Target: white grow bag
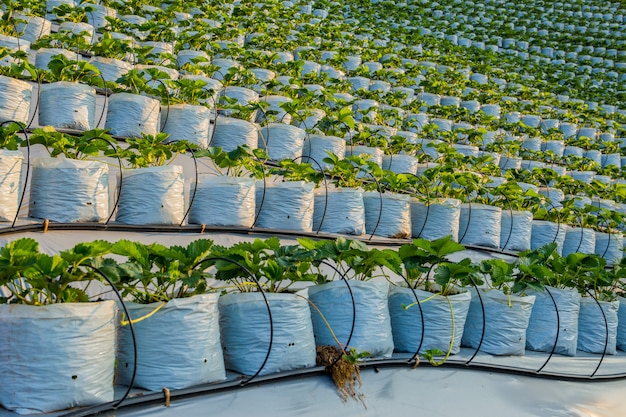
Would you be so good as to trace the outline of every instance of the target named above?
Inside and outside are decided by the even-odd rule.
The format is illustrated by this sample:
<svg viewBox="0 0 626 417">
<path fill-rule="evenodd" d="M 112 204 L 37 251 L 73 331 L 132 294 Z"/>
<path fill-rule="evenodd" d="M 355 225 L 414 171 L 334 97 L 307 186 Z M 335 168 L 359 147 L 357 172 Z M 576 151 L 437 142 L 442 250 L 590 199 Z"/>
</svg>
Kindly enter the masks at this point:
<svg viewBox="0 0 626 417">
<path fill-rule="evenodd" d="M 105 126 L 106 128 L 110 129 L 110 133 L 115 136 L 128 137 L 142 137 L 142 133 L 150 135 L 156 135 L 159 130 L 160 102 L 156 99 L 141 95 L 126 93 L 116 93 L 109 96 Z"/>
<path fill-rule="evenodd" d="M 314 184 L 301 181 L 285 182 L 269 182 L 257 181 L 256 188 L 256 204 L 257 218 L 256 227 L 283 230 L 294 230 L 304 232 L 312 232 L 312 227 L 314 200 Z"/>
<path fill-rule="evenodd" d="M 504 208 L 501 212 L 500 241 L 500 246 L 505 250 L 518 251 L 522 251 L 530 249 L 531 245 L 532 217 L 532 213 L 528 211 L 511 211 Z"/>
<path fill-rule="evenodd" d="M 556 250 L 561 255 L 568 226 L 566 224 L 540 220 L 533 220 L 532 224 L 531 241 L 531 249 L 535 250 L 549 243 L 556 242 L 557 246 Z"/>
<path fill-rule="evenodd" d="M 96 91 L 88 85 L 72 82 L 61 81 L 42 85 L 40 91 L 39 114 L 38 112 L 40 126 L 52 126 L 56 128 L 86 131 L 95 128 Z"/>
<path fill-rule="evenodd" d="M 498 207 L 481 204 L 461 204 L 459 224 L 459 242 L 463 244 L 496 248 L 500 247 L 501 219 L 502 209 Z"/>
<path fill-rule="evenodd" d="M 620 233 L 608 233 L 596 231 L 595 236 L 595 248 L 594 253 L 603 257 L 609 265 L 619 263 L 623 255 L 623 235 Z"/>
<path fill-rule="evenodd" d="M 211 226 L 244 227 L 253 227 L 255 216 L 255 180 L 250 178 L 222 176 L 216 176 L 204 174 L 199 176 L 195 197 L 189 212 L 189 224 L 203 224 Z"/>
<path fill-rule="evenodd" d="M 391 286 L 389 293 L 389 308 L 394 339 L 395 350 L 401 352 L 416 353 L 421 341 L 420 354 L 434 348 L 446 352 L 450 349 L 451 354 L 459 354 L 462 335 L 471 299 L 471 294 L 468 290 L 447 297 L 418 289 L 413 292 L 409 287 Z M 422 338 L 422 315 L 424 320 L 423 341 Z M 416 295 L 420 302 L 419 306 L 416 301 Z M 410 306 L 407 310 L 402 306 Z"/>
<path fill-rule="evenodd" d="M 325 170 L 331 168 L 332 164 L 327 163 L 322 160 L 328 157 L 327 151 L 331 152 L 341 159 L 345 156 L 346 144 L 345 140 L 335 136 L 315 135 L 311 135 L 304 141 L 302 156 L 303 154 L 302 162 L 311 163 L 314 168 L 318 170 L 320 169 Z"/>
<path fill-rule="evenodd" d="M 616 341 L 618 322 L 618 317 L 619 301 L 617 300 L 611 302 L 603 301 L 599 301 L 602 311 L 594 299 L 590 297 L 582 297 L 580 303 L 578 349 L 590 353 L 603 353 L 606 346 L 606 354 L 616 354 Z M 608 343 L 607 340 L 607 325 L 608 327 Z"/>
<path fill-rule="evenodd" d="M 494 355 L 523 355 L 525 351 L 526 339 L 526 332 L 535 299 L 535 296 L 518 296 L 514 295 L 508 296 L 497 290 L 490 290 L 480 289 L 484 308 L 485 320 L 484 337 L 479 350 Z M 461 345 L 476 349 L 479 345 L 483 328 L 483 318 L 481 304 L 476 291 L 471 289 L 472 299 L 465 326 Z"/>
<path fill-rule="evenodd" d="M 252 292 L 250 293 L 233 293 L 222 296 L 219 301 L 221 335 L 225 361 L 228 369 L 247 375 L 253 375 L 260 369 L 267 355 L 270 341 L 270 319 L 266 302 L 261 293 Z M 270 308 L 273 326 L 273 338 L 269 357 L 259 375 L 271 374 L 278 372 L 316 366 L 316 350 L 311 319 L 311 314 L 307 300 L 294 294 L 278 293 L 266 293 Z"/>
<path fill-rule="evenodd" d="M 548 286 L 546 291 L 529 291 L 528 295 L 536 296 L 526 335 L 526 348 L 534 351 L 551 352 L 554 347 L 554 353 L 570 356 L 576 356 L 578 333 L 578 325 L 581 296 L 576 289 L 559 289 Z M 551 297 L 550 293 L 556 303 L 556 309 Z M 558 329 L 557 326 L 557 311 L 558 313 Z"/>
<path fill-rule="evenodd" d="M 15 151 L 0 149 L 0 221 L 13 221 L 19 210 L 19 202 L 22 190 L 22 164 L 24 160 L 24 154 L 20 151 Z"/>
<path fill-rule="evenodd" d="M 619 296 L 618 299 L 619 303 L 618 318 L 618 323 L 616 339 L 616 346 L 618 350 L 626 351 L 626 298 Z"/>
<path fill-rule="evenodd" d="M 595 250 L 596 240 L 596 234 L 593 229 L 576 227 L 569 226 L 566 232 L 562 252 L 562 256 L 566 256 L 572 253 L 577 252 L 587 254 L 593 254 Z"/>
<path fill-rule="evenodd" d="M 235 149 L 239 146 L 247 146 L 253 149 L 257 149 L 258 135 L 258 126 L 248 121 L 224 116 L 217 116 L 214 135 L 210 146 L 217 147 L 221 147 L 225 152 L 229 152 Z"/>
<path fill-rule="evenodd" d="M 94 405 L 114 401 L 113 383 L 115 356 L 115 301 L 104 301 L 96 303 L 70 303 L 41 306 L 14 305 L 6 304 L 0 305 L 0 398 L 0 404 L 8 410 L 21 414 L 44 413 L 73 407 Z"/>
<path fill-rule="evenodd" d="M 183 167 L 176 165 L 134 169 L 123 173 L 121 193 L 119 197 L 118 209 L 115 221 L 124 224 L 143 225 L 152 224 L 179 225 L 183 220 L 185 207 L 184 202 L 184 186 Z"/>
<path fill-rule="evenodd" d="M 109 217 L 109 190 L 108 167 L 104 162 L 55 158 L 38 158 L 33 160 L 30 194 L 29 217 L 48 219 L 52 221 L 65 223 L 80 222 L 99 222 Z"/>
<path fill-rule="evenodd" d="M 0 124 L 9 121 L 14 121 L 28 124 L 32 93 L 32 85 L 24 81 L 0 75 Z"/>
<path fill-rule="evenodd" d="M 424 202 L 414 199 L 411 202 L 411 215 L 412 237 L 416 238 L 420 237 L 429 240 L 435 240 L 450 235 L 454 241 L 458 241 L 460 212 L 461 201 L 456 199 L 445 199 L 440 198 L 433 199 L 428 202 Z"/>
<path fill-rule="evenodd" d="M 409 238 L 411 235 L 411 223 L 410 196 L 394 193 L 364 192 L 363 198 L 365 213 L 365 219 L 366 233 L 391 238 Z"/>
<path fill-rule="evenodd" d="M 311 307 L 311 317 L 317 345 L 326 346 L 337 346 L 337 342 L 331 335 L 328 325 L 341 344 L 345 346 L 348 341 L 354 317 L 354 330 L 348 347 L 355 348 L 360 352 L 366 351 L 370 353 L 370 358 L 390 358 L 394 348 L 387 296 L 389 284 L 387 282 L 339 280 L 320 285 L 313 286 L 308 288 L 309 299 L 318 309 Z M 353 317 L 353 301 L 347 285 L 350 285 L 357 316 Z M 321 317 L 320 312 L 329 324 L 327 325 Z"/>
<path fill-rule="evenodd" d="M 162 131 L 170 135 L 168 139 L 172 141 L 185 140 L 204 149 L 208 148 L 209 136 L 209 128 L 212 112 L 208 107 L 202 105 L 176 104 L 161 109 L 161 127 Z"/>
<path fill-rule="evenodd" d="M 260 129 L 259 133 L 258 144 L 259 148 L 265 149 L 270 159 L 278 161 L 285 159 L 295 159 L 302 156 L 305 137 L 306 135 L 304 130 L 295 126 L 279 123 L 270 123 Z"/>
<path fill-rule="evenodd" d="M 197 295 L 189 298 L 173 299 L 165 303 L 140 304 L 127 302 L 126 306 L 132 319 L 137 343 L 137 369 L 133 386 L 153 391 L 159 391 L 166 387 L 170 389 L 180 389 L 195 385 L 222 380 L 226 378 L 220 339 L 218 303 L 219 293 Z M 129 326 L 120 326 L 118 348 L 117 383 L 126 385 L 130 383 L 135 362 L 134 358 L 133 343 Z M 139 319 L 148 315 L 156 310 L 154 314 L 143 320 Z"/>
<path fill-rule="evenodd" d="M 354 235 L 361 235 L 365 233 L 365 215 L 362 190 L 347 187 L 341 188 L 329 188 L 327 193 L 324 187 L 315 189 L 314 194 L 314 203 L 313 230 L 316 231 Z"/>
</svg>

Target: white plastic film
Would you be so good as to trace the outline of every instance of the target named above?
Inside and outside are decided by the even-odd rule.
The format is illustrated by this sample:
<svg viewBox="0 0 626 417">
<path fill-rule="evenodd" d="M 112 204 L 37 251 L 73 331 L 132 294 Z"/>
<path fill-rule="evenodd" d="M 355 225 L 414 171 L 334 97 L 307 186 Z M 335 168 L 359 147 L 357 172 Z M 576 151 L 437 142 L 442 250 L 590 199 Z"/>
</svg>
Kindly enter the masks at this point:
<svg viewBox="0 0 626 417">
<path fill-rule="evenodd" d="M 481 204 L 462 204 L 460 213 L 459 224 L 459 242 L 463 244 L 497 248 L 500 246 L 501 221 L 502 208 Z"/>
<path fill-rule="evenodd" d="M 211 145 L 213 147 L 221 147 L 224 151 L 229 152 L 240 146 L 246 145 L 252 149 L 256 149 L 258 141 L 258 126 L 248 121 L 224 116 L 218 116 L 216 120 L 215 131 Z"/>
<path fill-rule="evenodd" d="M 556 242 L 557 244 L 557 252 L 562 255 L 562 251 L 566 233 L 568 226 L 563 223 L 558 223 L 540 220 L 533 220 L 532 224 L 531 241 L 531 249 L 536 249 L 549 243 Z"/>
<path fill-rule="evenodd" d="M 504 208 L 501 212 L 500 241 L 500 245 L 503 250 L 522 251 L 530 249 L 531 245 L 532 219 L 532 213 L 528 211 L 511 211 Z"/>
<path fill-rule="evenodd" d="M 576 227 L 570 226 L 566 231 L 562 252 L 562 256 L 566 256 L 572 253 L 577 252 L 587 254 L 593 254 L 595 250 L 596 238 L 596 234 L 593 229 Z"/>
<path fill-rule="evenodd" d="M 410 196 L 393 193 L 365 192 L 363 198 L 365 213 L 365 219 L 366 233 L 391 238 L 409 238 L 411 235 L 411 221 Z"/>
<path fill-rule="evenodd" d="M 578 346 L 578 350 L 593 353 L 600 354 L 604 352 L 611 355 L 616 354 L 616 339 L 617 333 L 619 301 L 599 301 L 600 307 L 592 297 L 581 297 L 580 304 Z"/>
<path fill-rule="evenodd" d="M 280 123 L 270 123 L 259 130 L 258 147 L 265 149 L 270 159 L 278 161 L 285 159 L 299 159 L 302 155 L 305 137 L 305 131 L 297 127 Z"/>
<path fill-rule="evenodd" d="M 19 202 L 22 190 L 22 165 L 24 157 L 21 151 L 15 151 L 0 149 L 0 220 L 5 221 L 13 221 L 19 209 Z"/>
<path fill-rule="evenodd" d="M 450 235 L 454 241 L 458 241 L 459 233 L 460 208 L 461 204 L 460 200 L 454 199 L 433 199 L 427 202 L 423 202 L 416 199 L 411 200 L 411 213 L 412 237 L 417 238 L 423 238 L 429 240 L 435 240 Z"/>
<path fill-rule="evenodd" d="M 32 85 L 24 81 L 0 75 L 0 123 L 11 121 L 21 122 L 27 124 L 29 120 L 29 116 L 32 94 Z"/>
<path fill-rule="evenodd" d="M 161 108 L 161 127 L 162 131 L 170 135 L 168 139 L 173 141 L 184 140 L 197 145 L 203 149 L 208 148 L 209 136 L 209 127 L 212 114 L 211 110 L 207 107 L 202 105 L 178 104 Z"/>
</svg>

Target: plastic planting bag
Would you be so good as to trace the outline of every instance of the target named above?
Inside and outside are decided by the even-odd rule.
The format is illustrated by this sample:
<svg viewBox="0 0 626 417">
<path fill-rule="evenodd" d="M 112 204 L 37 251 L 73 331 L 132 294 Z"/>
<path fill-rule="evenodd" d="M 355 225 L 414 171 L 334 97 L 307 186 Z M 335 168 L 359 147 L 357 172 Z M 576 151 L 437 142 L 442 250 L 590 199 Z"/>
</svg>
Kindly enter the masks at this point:
<svg viewBox="0 0 626 417">
<path fill-rule="evenodd" d="M 498 248 L 500 244 L 500 231 L 502 209 L 498 207 L 481 204 L 462 204 L 459 221 L 459 242 L 468 245 L 474 245 L 494 248 Z"/>
<path fill-rule="evenodd" d="M 438 349 L 446 353 L 450 348 L 451 355 L 459 353 L 465 323 L 471 300 L 471 294 L 468 290 L 447 297 L 416 289 L 414 293 L 409 287 L 391 286 L 389 293 L 389 308 L 393 333 L 395 350 L 399 352 L 416 353 L 421 341 L 420 354 L 432 349 Z M 424 331 L 422 340 L 422 315 L 424 320 Z M 416 295 L 420 302 L 420 306 L 416 304 Z M 407 310 L 402 306 L 410 306 Z"/>
<path fill-rule="evenodd" d="M 595 235 L 596 241 L 595 249 L 594 253 L 600 255 L 605 259 L 609 265 L 619 263 L 623 255 L 623 235 L 620 233 L 605 233 L 596 231 Z"/>
<path fill-rule="evenodd" d="M 177 104 L 166 107 L 161 110 L 161 125 L 162 131 L 170 135 L 168 139 L 172 141 L 185 140 L 203 149 L 208 148 L 209 138 L 209 130 L 210 120 L 213 113 L 209 108 L 203 105 Z"/>
<path fill-rule="evenodd" d="M 80 222 L 96 222 L 106 219 L 109 215 L 109 190 L 108 167 L 104 162 L 58 158 L 36 158 L 32 164 L 32 170 L 29 213 L 30 217 L 48 219 L 52 221 L 65 223 Z"/>
<path fill-rule="evenodd" d="M 562 252 L 562 257 L 577 252 L 587 254 L 593 254 L 595 250 L 596 235 L 594 229 L 575 227 L 570 226 L 566 231 Z"/>
<path fill-rule="evenodd" d="M 179 224 L 183 221 L 184 211 L 184 188 L 183 167 L 175 165 L 134 169 L 123 173 L 122 182 L 122 191 L 120 196 L 116 221 L 125 224 L 143 225 L 150 224 L 159 224 L 174 225 Z"/>
<path fill-rule="evenodd" d="M 619 304 L 618 317 L 618 324 L 616 340 L 616 345 L 618 350 L 626 351 L 626 298 L 622 297 L 618 297 Z"/>
<path fill-rule="evenodd" d="M 269 182 L 257 181 L 256 186 L 256 208 L 258 215 L 256 227 L 263 228 L 283 230 L 293 230 L 305 232 L 312 232 L 312 226 L 314 202 L 313 192 L 314 184 L 301 181 L 287 182 Z"/>
<path fill-rule="evenodd" d="M 340 280 L 308 288 L 309 299 L 318 309 L 311 307 L 311 314 L 316 344 L 322 346 L 337 346 L 337 341 L 332 336 L 328 325 L 338 340 L 344 347 L 348 341 L 354 320 L 354 330 L 347 346 L 356 349 L 360 352 L 369 352 L 371 358 L 390 358 L 394 348 L 387 298 L 388 290 L 388 282 Z M 353 318 L 353 304 L 357 314 Z M 348 288 L 348 284 L 352 292 L 352 297 Z M 320 312 L 329 324 L 323 320 Z"/>
<path fill-rule="evenodd" d="M 485 325 L 484 337 L 480 347 L 480 351 L 494 355 L 521 355 L 525 354 L 526 338 L 526 332 L 534 302 L 536 296 L 518 296 L 514 295 L 508 296 L 498 290 L 490 290 L 480 289 L 485 315 L 484 321 Z M 477 291 L 471 288 L 472 298 L 462 338 L 462 346 L 476 349 L 479 345 L 483 328 L 483 318 L 481 304 Z"/>
<path fill-rule="evenodd" d="M 0 304 L 0 393 L 0 404 L 5 408 L 20 414 L 44 413 L 79 406 L 87 406 L 114 401 L 113 381 L 115 358 L 115 326 L 114 321 L 116 308 L 114 300 L 95 303 L 73 303 L 33 306 L 14 304 Z"/>
<path fill-rule="evenodd" d="M 456 199 L 433 199 L 428 202 L 423 202 L 416 199 L 411 200 L 411 215 L 412 237 L 416 238 L 420 237 L 429 240 L 435 240 L 451 234 L 453 240 L 458 241 L 460 212 L 461 201 Z"/>
<path fill-rule="evenodd" d="M 313 230 L 318 231 L 354 235 L 361 235 L 365 233 L 365 215 L 363 199 L 363 192 L 361 189 L 347 188 L 330 188 L 327 193 L 325 188 L 316 188 L 314 192 Z"/>
<path fill-rule="evenodd" d="M 219 301 L 221 334 L 226 368 L 247 375 L 253 375 L 260 369 L 267 355 L 270 340 L 272 340 L 270 355 L 260 373 L 262 375 L 302 368 L 313 367 L 316 362 L 316 348 L 311 321 L 311 315 L 307 300 L 294 294 L 278 293 L 265 293 L 270 305 L 273 328 L 273 339 L 271 339 L 270 322 L 267 306 L 262 293 L 233 293 L 222 296 Z"/>
<path fill-rule="evenodd" d="M 189 224 L 203 224 L 213 226 L 250 227 L 254 224 L 255 214 L 255 180 L 250 178 L 222 176 L 213 176 L 204 174 L 199 176 L 199 181 L 196 188 L 196 194 L 189 213 Z"/>
<path fill-rule="evenodd" d="M 616 300 L 611 302 L 603 301 L 599 301 L 600 307 L 592 297 L 582 297 L 580 304 L 579 324 L 578 349 L 590 353 L 602 353 L 606 350 L 606 354 L 616 354 L 616 340 L 618 321 L 618 317 L 619 301 Z M 607 335 L 607 326 L 608 328 L 608 338 Z M 600 310 L 601 305 L 602 311 Z"/>
<path fill-rule="evenodd" d="M 366 233 L 391 238 L 409 238 L 411 234 L 410 197 L 411 196 L 393 193 L 365 192 L 363 198 L 365 213 L 365 219 Z"/>
<path fill-rule="evenodd" d="M 22 189 L 22 165 L 24 157 L 21 151 L 15 151 L 0 149 L 0 220 L 7 221 L 13 221 L 19 209 L 19 201 Z"/>
<path fill-rule="evenodd" d="M 303 129 L 293 126 L 280 123 L 270 123 L 260 129 L 258 141 L 258 147 L 266 150 L 270 159 L 278 161 L 285 159 L 295 159 L 302 156 L 305 137 L 306 133 Z"/>
<path fill-rule="evenodd" d="M 75 82 L 60 81 L 48 84 L 43 84 L 40 90 L 39 113 L 39 125 L 44 126 L 52 126 L 56 128 L 86 131 L 95 128 L 96 91 L 88 85 Z"/>
<path fill-rule="evenodd" d="M 218 303 L 219 294 L 213 293 L 172 300 L 165 303 L 140 304 L 125 303 L 133 320 L 137 346 L 137 367 L 134 386 L 153 391 L 159 391 L 164 387 L 172 389 L 181 389 L 195 385 L 223 380 L 226 378 L 220 339 Z M 117 379 L 117 383 L 129 385 L 134 367 L 133 343 L 129 325 L 121 325 L 119 333 Z M 151 314 L 147 319 L 139 320 Z"/>
<path fill-rule="evenodd" d="M 537 249 L 549 243 L 556 242 L 557 244 L 557 252 L 561 254 L 568 226 L 566 224 L 540 220 L 533 220 L 532 224 L 531 241 L 531 249 Z"/>
<path fill-rule="evenodd" d="M 332 165 L 325 162 L 323 160 L 328 157 L 327 150 L 341 158 L 342 160 L 345 154 L 346 144 L 345 140 L 335 136 L 315 135 L 310 135 L 305 141 L 303 146 L 302 161 L 306 163 L 311 163 L 314 169 L 319 170 L 331 169 Z"/>
<path fill-rule="evenodd" d="M 532 217 L 532 213 L 528 211 L 511 211 L 504 209 L 501 213 L 500 240 L 500 245 L 503 250 L 522 251 L 530 249 L 531 243 Z"/>
<path fill-rule="evenodd" d="M 128 137 L 141 137 L 143 133 L 151 135 L 155 135 L 159 130 L 160 102 L 156 99 L 135 94 L 125 93 L 112 94 L 109 98 L 105 126 L 106 128 L 110 129 L 110 134 L 117 136 Z"/>
<path fill-rule="evenodd" d="M 12 121 L 20 122 L 26 124 L 28 123 L 32 93 L 32 85 L 24 81 L 4 76 L 0 76 L 0 123 Z"/>
<path fill-rule="evenodd" d="M 258 129 L 257 125 L 248 121 L 224 116 L 218 116 L 216 120 L 215 131 L 211 145 L 214 147 L 221 147 L 225 152 L 229 152 L 240 146 L 246 145 L 253 149 L 257 148 L 258 134 Z"/>
<path fill-rule="evenodd" d="M 552 352 L 553 347 L 555 353 L 570 356 L 576 356 L 578 333 L 578 323 L 581 297 L 576 289 L 559 289 L 548 286 L 546 291 L 529 291 L 529 295 L 536 296 L 526 335 L 526 346 L 528 350 L 547 352 Z M 558 342 L 557 338 L 557 311 L 558 313 Z M 550 293 L 556 303 L 556 309 L 551 297 Z"/>
</svg>

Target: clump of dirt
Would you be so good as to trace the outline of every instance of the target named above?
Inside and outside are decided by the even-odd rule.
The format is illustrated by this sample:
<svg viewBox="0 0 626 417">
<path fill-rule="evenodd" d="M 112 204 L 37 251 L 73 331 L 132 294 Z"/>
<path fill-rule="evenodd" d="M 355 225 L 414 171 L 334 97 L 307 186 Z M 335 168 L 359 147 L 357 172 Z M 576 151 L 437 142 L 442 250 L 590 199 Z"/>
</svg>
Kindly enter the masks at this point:
<svg viewBox="0 0 626 417">
<path fill-rule="evenodd" d="M 326 367 L 338 389 L 340 398 L 345 402 L 350 398 L 360 402 L 367 408 L 364 399 L 364 395 L 359 391 L 362 385 L 359 366 L 357 362 L 349 359 L 344 351 L 335 346 L 316 346 L 317 357 L 316 361 L 318 365 Z"/>
</svg>

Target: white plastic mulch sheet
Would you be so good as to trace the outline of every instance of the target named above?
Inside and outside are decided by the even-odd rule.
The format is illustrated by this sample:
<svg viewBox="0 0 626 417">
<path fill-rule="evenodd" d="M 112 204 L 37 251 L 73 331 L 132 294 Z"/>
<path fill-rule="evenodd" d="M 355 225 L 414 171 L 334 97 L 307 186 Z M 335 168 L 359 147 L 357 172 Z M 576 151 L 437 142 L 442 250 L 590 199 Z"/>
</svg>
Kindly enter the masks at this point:
<svg viewBox="0 0 626 417">
<path fill-rule="evenodd" d="M 463 244 L 497 248 L 500 246 L 501 220 L 502 209 L 498 207 L 481 204 L 462 204 L 461 207 L 459 223 L 459 242 Z"/>
<path fill-rule="evenodd" d="M 574 227 L 570 226 L 566 231 L 562 252 L 562 256 L 566 256 L 572 253 L 577 252 L 587 254 L 593 254 L 595 250 L 596 240 L 596 232 L 592 229 L 588 228 Z"/>
<path fill-rule="evenodd" d="M 608 264 L 612 264 L 619 263 L 623 255 L 623 235 L 620 233 L 605 233 L 596 231 L 595 236 L 595 248 L 594 253 L 599 255 L 606 259 Z"/>
<path fill-rule="evenodd" d="M 457 199 L 449 199 L 433 199 L 428 202 L 424 202 L 414 199 L 411 202 L 411 215 L 412 237 L 417 238 L 423 238 L 429 240 L 435 240 L 450 234 L 453 240 L 458 241 L 460 212 L 461 201 Z"/>
<path fill-rule="evenodd" d="M 557 252 L 561 255 L 566 233 L 568 227 L 566 224 L 540 220 L 533 220 L 531 236 L 531 249 L 536 249 L 549 243 L 556 242 L 557 244 Z"/>
<path fill-rule="evenodd" d="M 36 306 L 1 304 L 0 309 L 0 393 L 0 404 L 7 409 L 22 414 L 44 413 L 79 406 L 86 406 L 113 401 L 114 397 L 113 383 L 115 356 L 115 326 L 114 321 L 116 308 L 114 300 L 95 303 L 71 303 Z"/>
<path fill-rule="evenodd" d="M 221 147 L 224 151 L 229 152 L 240 146 L 246 145 L 252 149 L 257 148 L 258 136 L 258 126 L 248 121 L 224 116 L 218 116 L 216 120 L 215 131 L 210 147 Z"/>
<path fill-rule="evenodd" d="M 393 193 L 365 192 L 363 198 L 365 213 L 365 219 L 366 233 L 381 236 L 393 238 L 409 238 L 411 235 L 411 223 L 410 196 Z"/>
<path fill-rule="evenodd" d="M 56 128 L 62 128 L 86 131 L 95 128 L 96 91 L 89 85 L 72 82 L 61 81 L 42 85 L 40 91 L 39 111 L 38 115 L 39 119 L 39 125 L 44 126 L 52 126 Z"/>
<path fill-rule="evenodd" d="M 133 386 L 158 392 L 163 388 L 180 389 L 195 385 L 223 380 L 226 378 L 220 338 L 218 303 L 219 294 L 211 293 L 185 298 L 175 299 L 162 303 L 139 304 L 127 302 L 126 305 L 132 318 L 137 344 L 137 359 L 136 374 Z M 122 323 L 119 333 L 117 375 L 117 383 L 126 385 L 130 383 L 135 362 L 132 339 L 129 326 Z"/>
<path fill-rule="evenodd" d="M 578 333 L 578 325 L 581 296 L 576 289 L 560 289 L 548 286 L 546 291 L 529 291 L 528 294 L 536 296 L 526 335 L 526 349 L 537 351 L 550 352 L 554 349 L 554 353 L 570 356 L 576 356 Z M 557 311 L 558 315 L 558 342 L 557 339 Z M 553 302 L 550 294 L 554 298 Z M 556 301 L 556 309 L 554 303 Z"/>
<path fill-rule="evenodd" d="M 115 136 L 130 137 L 141 137 L 143 133 L 150 135 L 155 135 L 159 130 L 160 103 L 159 100 L 145 96 L 127 93 L 119 93 L 109 96 L 105 126 L 110 130 L 110 134 Z"/>
<path fill-rule="evenodd" d="M 123 172 L 121 193 L 116 217 L 116 221 L 125 224 L 143 225 L 152 224 L 168 224 L 173 225 L 182 223 L 185 209 L 183 167 L 176 165 L 171 165 L 136 169 Z"/>
<path fill-rule="evenodd" d="M 19 201 L 22 189 L 22 165 L 24 157 L 21 151 L 15 151 L 0 149 L 0 220 L 7 221 L 13 221 L 19 209 Z"/>
<path fill-rule="evenodd" d="M 387 297 L 389 284 L 387 282 L 340 280 L 325 284 L 309 287 L 308 291 L 309 299 L 317 308 L 311 307 L 311 316 L 317 345 L 326 346 L 326 345 L 337 346 L 338 342 L 360 352 L 369 352 L 371 358 L 387 358 L 391 356 L 394 346 Z M 348 341 L 354 320 L 354 329 L 349 344 Z M 353 304 L 357 313 L 353 316 Z M 320 317 L 320 311 L 328 324 Z M 332 336 L 330 329 L 337 339 Z"/>
<path fill-rule="evenodd" d="M 413 292 L 409 287 L 391 286 L 389 293 L 389 308 L 394 339 L 395 351 L 415 353 L 421 343 L 420 352 L 436 349 L 456 355 L 459 351 L 465 323 L 471 300 L 471 293 L 467 291 L 445 297 L 417 289 Z M 424 319 L 424 328 L 422 340 L 422 315 Z M 416 296 L 421 304 L 417 304 Z M 407 310 L 404 306 L 410 306 Z"/>
<path fill-rule="evenodd" d="M 510 211 L 504 208 L 501 212 L 500 241 L 500 245 L 503 250 L 522 251 L 530 249 L 531 243 L 532 220 L 533 216 L 531 212 L 527 211 Z"/>
<path fill-rule="evenodd" d="M 526 332 L 535 299 L 535 296 L 520 296 L 512 295 L 508 296 L 497 290 L 488 290 L 480 289 L 485 314 L 484 337 L 479 350 L 494 355 L 521 355 L 525 354 L 526 338 Z M 483 317 L 481 305 L 477 291 L 471 288 L 472 298 L 462 338 L 462 346 L 476 349 L 479 345 L 483 328 Z"/>
<path fill-rule="evenodd" d="M 337 233 L 353 235 L 361 235 L 365 233 L 365 215 L 363 199 L 363 192 L 361 189 L 347 188 L 329 188 L 327 193 L 325 187 L 314 189 L 313 230 L 332 233 Z"/>
<path fill-rule="evenodd" d="M 312 232 L 314 200 L 314 184 L 301 181 L 282 182 L 256 181 L 256 204 L 257 218 L 256 227 L 262 228 L 308 232 Z"/>
<path fill-rule="evenodd" d="M 269 123 L 259 131 L 258 147 L 266 150 L 270 159 L 279 161 L 285 159 L 297 159 L 296 162 L 300 162 L 299 160 L 302 155 L 306 132 L 301 128 L 281 123 Z"/>
<path fill-rule="evenodd" d="M 109 216 L 109 191 L 108 166 L 104 163 L 96 161 L 77 160 L 58 158 L 38 158 L 33 160 L 30 193 L 29 217 L 48 219 L 52 221 L 65 223 L 80 222 L 98 222 L 105 219 Z"/>
<path fill-rule="evenodd" d="M 203 224 L 213 226 L 251 227 L 255 218 L 255 180 L 251 178 L 205 175 L 199 175 L 199 181 L 196 187 L 196 193 L 189 214 L 189 224 Z"/>
<path fill-rule="evenodd" d="M 262 294 L 258 293 L 232 293 L 220 297 L 219 305 L 222 342 L 227 369 L 247 375 L 253 375 L 260 369 L 267 355 L 270 342 L 270 320 L 266 303 Z M 294 294 L 265 293 L 269 302 L 273 327 L 272 345 L 269 357 L 259 374 L 267 374 L 315 366 L 316 360 L 316 349 L 309 307 L 306 299 Z"/>
<path fill-rule="evenodd" d="M 209 130 L 210 120 L 213 113 L 209 108 L 203 105 L 178 104 L 161 108 L 161 125 L 162 131 L 170 135 L 168 140 L 186 140 L 191 143 L 195 144 L 204 149 L 208 147 L 209 137 Z"/>
<path fill-rule="evenodd" d="M 11 121 L 21 122 L 27 124 L 29 120 L 29 116 L 32 94 L 32 85 L 27 82 L 4 76 L 0 76 L 0 123 Z"/>
<path fill-rule="evenodd" d="M 580 303 L 578 349 L 590 353 L 597 353 L 616 354 L 616 336 L 618 324 L 618 317 L 619 301 L 617 300 L 611 302 L 603 301 L 599 301 L 600 307 L 592 297 L 582 297 Z M 607 327 L 608 329 L 608 338 L 607 335 Z"/>
</svg>

